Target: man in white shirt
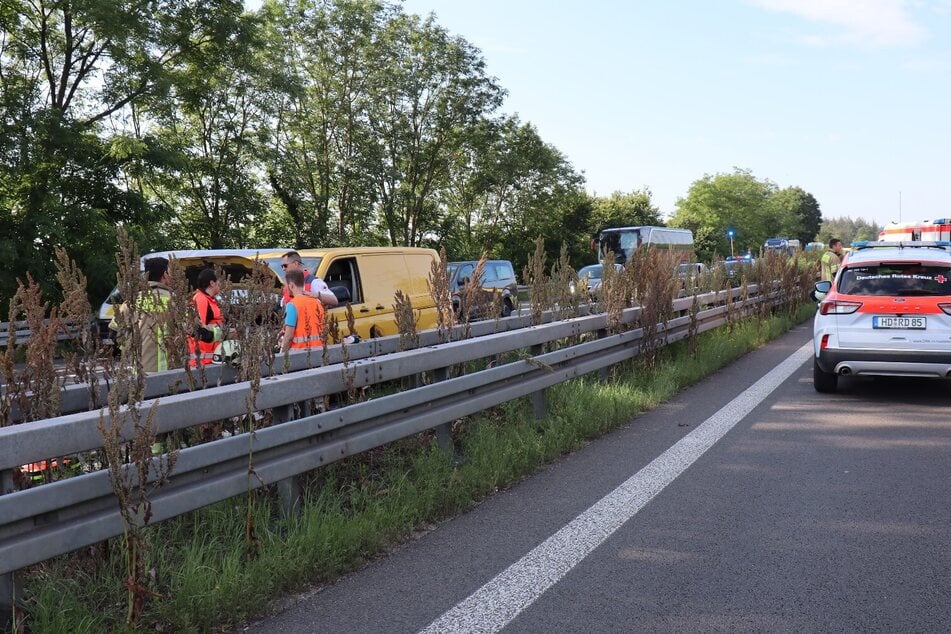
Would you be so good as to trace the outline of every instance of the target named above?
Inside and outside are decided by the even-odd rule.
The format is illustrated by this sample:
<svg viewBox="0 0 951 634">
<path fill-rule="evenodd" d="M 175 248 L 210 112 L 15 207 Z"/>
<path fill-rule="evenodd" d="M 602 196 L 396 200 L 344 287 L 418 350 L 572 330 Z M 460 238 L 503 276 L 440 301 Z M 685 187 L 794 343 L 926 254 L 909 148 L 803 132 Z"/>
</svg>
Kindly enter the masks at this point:
<svg viewBox="0 0 951 634">
<path fill-rule="evenodd" d="M 319 299 L 324 306 L 328 308 L 339 305 L 337 298 L 324 281 L 312 274 L 304 268 L 300 254 L 296 251 L 291 250 L 283 255 L 281 267 L 284 271 L 297 270 L 302 271 L 304 276 L 304 287 L 303 294 Z M 286 285 L 285 285 L 282 305 L 286 305 L 290 301 L 290 296 Z"/>
</svg>

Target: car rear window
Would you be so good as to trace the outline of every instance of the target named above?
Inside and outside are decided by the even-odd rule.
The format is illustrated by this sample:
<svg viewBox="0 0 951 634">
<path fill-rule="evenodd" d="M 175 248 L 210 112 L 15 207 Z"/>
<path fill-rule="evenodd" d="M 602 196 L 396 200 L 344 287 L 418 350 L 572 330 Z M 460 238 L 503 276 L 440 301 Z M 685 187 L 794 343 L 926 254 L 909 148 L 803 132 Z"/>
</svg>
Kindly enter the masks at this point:
<svg viewBox="0 0 951 634">
<path fill-rule="evenodd" d="M 917 263 L 884 263 L 876 265 L 848 267 L 842 273 L 838 287 L 840 293 L 852 295 L 883 296 L 904 296 L 927 295 L 946 296 L 951 294 L 951 267 L 940 265 L 924 265 Z"/>
</svg>

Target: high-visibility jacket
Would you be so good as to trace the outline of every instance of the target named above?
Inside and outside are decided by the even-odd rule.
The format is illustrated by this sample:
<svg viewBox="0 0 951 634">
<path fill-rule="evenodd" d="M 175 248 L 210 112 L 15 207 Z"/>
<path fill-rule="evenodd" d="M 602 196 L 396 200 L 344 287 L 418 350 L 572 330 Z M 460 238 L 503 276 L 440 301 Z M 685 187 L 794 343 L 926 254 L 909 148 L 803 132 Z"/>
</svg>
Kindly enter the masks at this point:
<svg viewBox="0 0 951 634">
<path fill-rule="evenodd" d="M 320 301 L 315 298 L 308 296 L 299 295 L 291 298 L 290 303 L 297 311 L 297 320 L 294 328 L 291 349 L 302 349 L 322 346 L 322 336 L 324 324 L 324 308 Z"/>
<path fill-rule="evenodd" d="M 841 257 L 834 252 L 828 249 L 821 257 L 821 264 L 820 279 L 830 281 L 834 280 L 836 274 L 841 262 Z"/>
<path fill-rule="evenodd" d="M 170 289 L 161 283 L 150 281 L 148 290 L 142 293 L 134 302 L 141 339 L 141 359 L 143 370 L 147 372 L 155 372 L 169 369 L 167 332 L 165 327 L 166 315 L 171 295 Z M 119 332 L 118 323 L 115 316 L 108 327 Z M 128 313 L 129 308 L 128 304 L 122 304 L 118 310 Z"/>
<path fill-rule="evenodd" d="M 190 366 L 205 365 L 212 363 L 213 355 L 217 346 L 224 339 L 223 320 L 221 310 L 216 299 L 200 289 L 195 291 L 192 300 L 195 306 L 199 320 L 206 330 L 212 332 L 213 338 L 211 342 L 202 341 L 193 335 L 188 338 L 190 356 L 189 361 Z"/>
</svg>

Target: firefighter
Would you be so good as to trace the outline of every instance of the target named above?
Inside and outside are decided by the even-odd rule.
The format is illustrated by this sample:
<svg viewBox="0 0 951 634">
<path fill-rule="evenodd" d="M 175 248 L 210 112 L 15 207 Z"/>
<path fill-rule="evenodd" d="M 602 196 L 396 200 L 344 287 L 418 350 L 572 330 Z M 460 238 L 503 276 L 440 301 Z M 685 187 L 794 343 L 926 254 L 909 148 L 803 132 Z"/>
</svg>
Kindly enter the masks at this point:
<svg viewBox="0 0 951 634">
<path fill-rule="evenodd" d="M 169 369 L 168 356 L 168 345 L 166 327 L 166 315 L 171 297 L 171 291 L 168 285 L 170 280 L 169 260 L 163 257 L 153 257 L 145 260 L 143 265 L 149 288 L 132 301 L 138 322 L 141 339 L 141 361 L 144 372 L 156 372 Z M 108 326 L 122 336 L 128 333 L 119 333 L 119 321 L 114 317 Z M 128 304 L 122 304 L 118 310 L 125 312 L 131 310 Z"/>
<path fill-rule="evenodd" d="M 829 249 L 821 256 L 821 264 L 820 279 L 824 281 L 833 281 L 838 270 L 841 264 L 842 254 L 842 243 L 840 239 L 836 238 L 832 238 L 829 243 Z"/>
</svg>

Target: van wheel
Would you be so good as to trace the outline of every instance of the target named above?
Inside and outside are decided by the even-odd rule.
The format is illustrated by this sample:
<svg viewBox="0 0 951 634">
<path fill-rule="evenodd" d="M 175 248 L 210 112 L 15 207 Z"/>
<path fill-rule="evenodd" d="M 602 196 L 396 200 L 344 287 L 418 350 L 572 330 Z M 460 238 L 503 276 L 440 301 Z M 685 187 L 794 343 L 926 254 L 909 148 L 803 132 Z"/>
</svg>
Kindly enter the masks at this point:
<svg viewBox="0 0 951 634">
<path fill-rule="evenodd" d="M 506 299 L 502 301 L 501 312 L 501 317 L 505 318 L 510 316 L 513 311 L 513 307 L 512 303 L 510 299 Z"/>
<path fill-rule="evenodd" d="M 820 368 L 816 359 L 814 357 L 814 387 L 817 392 L 824 393 L 831 393 L 836 392 L 838 376 L 833 373 L 824 371 Z"/>
</svg>

